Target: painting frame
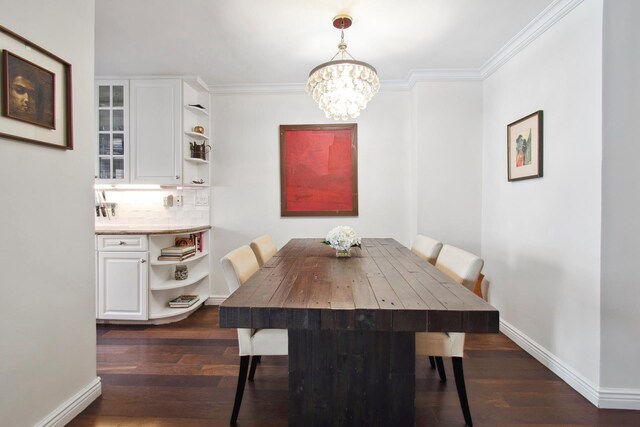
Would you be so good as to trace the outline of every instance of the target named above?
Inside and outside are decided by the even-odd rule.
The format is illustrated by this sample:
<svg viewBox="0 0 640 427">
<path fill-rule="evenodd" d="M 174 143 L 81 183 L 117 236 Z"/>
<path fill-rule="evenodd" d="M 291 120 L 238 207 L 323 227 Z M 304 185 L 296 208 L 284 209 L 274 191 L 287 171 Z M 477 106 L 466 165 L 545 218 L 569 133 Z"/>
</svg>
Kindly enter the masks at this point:
<svg viewBox="0 0 640 427">
<path fill-rule="evenodd" d="M 0 50 L 2 54 L 0 80 L 0 137 L 60 149 L 73 150 L 72 77 L 72 65 L 66 61 L 5 27 L 0 26 Z"/>
<path fill-rule="evenodd" d="M 355 217 L 359 216 L 358 203 L 357 130 L 357 123 L 348 123 L 344 124 L 279 125 L 280 142 L 281 217 Z M 305 161 L 313 169 L 313 162 L 320 162 L 322 167 L 332 171 L 326 175 L 314 177 L 310 182 L 307 176 L 299 178 L 300 174 L 293 172 L 303 169 Z M 304 159 L 294 158 L 294 153 L 298 153 L 301 144 L 308 148 L 318 143 L 327 145 L 330 141 L 330 147 L 305 151 Z M 303 191 L 308 198 L 305 202 L 306 206 L 296 202 L 298 196 L 302 197 Z M 333 148 L 340 151 L 341 155 L 328 155 Z M 328 200 L 326 196 L 334 194 L 335 198 Z M 333 163 L 341 163 L 334 167 Z"/>
<path fill-rule="evenodd" d="M 543 176 L 543 111 L 539 110 L 507 125 L 507 166 L 508 172 L 507 177 L 509 182 L 535 178 L 539 178 Z"/>
</svg>

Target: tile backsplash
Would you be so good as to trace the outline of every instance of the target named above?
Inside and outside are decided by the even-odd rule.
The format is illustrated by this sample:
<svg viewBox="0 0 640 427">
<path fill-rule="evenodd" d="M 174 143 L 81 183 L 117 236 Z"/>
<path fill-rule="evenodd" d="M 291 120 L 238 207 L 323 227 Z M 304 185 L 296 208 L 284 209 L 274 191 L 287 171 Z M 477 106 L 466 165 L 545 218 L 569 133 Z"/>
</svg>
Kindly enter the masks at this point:
<svg viewBox="0 0 640 427">
<path fill-rule="evenodd" d="M 127 191 L 119 190 L 104 190 L 105 199 L 107 203 L 116 203 L 115 215 L 110 218 L 95 216 L 96 225 L 205 225 L 210 223 L 210 191 L 199 189 L 165 189 L 148 191 L 136 190 Z M 169 195 L 173 196 L 173 207 L 164 207 L 164 199 Z M 182 206 L 177 206 L 176 200 L 179 195 L 183 198 Z M 96 215 L 95 207 L 92 212 Z"/>
</svg>

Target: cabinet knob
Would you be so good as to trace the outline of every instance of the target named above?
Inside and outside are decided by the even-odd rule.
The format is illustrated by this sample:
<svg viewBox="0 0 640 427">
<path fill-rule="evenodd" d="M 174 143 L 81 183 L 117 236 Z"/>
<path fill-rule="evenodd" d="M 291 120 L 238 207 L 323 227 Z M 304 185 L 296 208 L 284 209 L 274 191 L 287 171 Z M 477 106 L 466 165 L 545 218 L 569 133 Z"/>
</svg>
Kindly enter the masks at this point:
<svg viewBox="0 0 640 427">
<path fill-rule="evenodd" d="M 126 245 L 126 242 L 124 241 L 119 241 L 119 245 L 122 246 L 122 245 Z"/>
<path fill-rule="evenodd" d="M 142 262 L 140 263 L 146 263 L 146 260 L 144 259 L 139 260 Z"/>
<path fill-rule="evenodd" d="M 176 175 L 175 179 L 180 179 L 180 176 L 178 175 Z"/>
</svg>

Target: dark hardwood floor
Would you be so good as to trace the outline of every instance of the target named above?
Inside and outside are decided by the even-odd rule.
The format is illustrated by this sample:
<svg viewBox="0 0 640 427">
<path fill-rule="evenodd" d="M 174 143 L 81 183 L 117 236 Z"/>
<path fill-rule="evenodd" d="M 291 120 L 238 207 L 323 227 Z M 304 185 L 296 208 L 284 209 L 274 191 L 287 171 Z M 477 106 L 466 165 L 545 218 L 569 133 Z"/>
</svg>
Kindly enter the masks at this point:
<svg viewBox="0 0 640 427">
<path fill-rule="evenodd" d="M 227 426 L 233 405 L 239 362 L 236 331 L 218 328 L 218 307 L 204 307 L 182 322 L 160 326 L 98 326 L 97 342 L 98 374 L 102 379 L 102 395 L 70 423 L 71 427 L 90 426 L 127 426 L 164 427 Z M 558 426 L 563 425 L 640 426 L 640 411 L 599 410 L 502 334 L 476 335 L 468 333 L 465 349 L 464 370 L 472 417 L 476 426 Z M 239 426 L 287 426 L 287 357 L 263 357 L 256 373 L 255 382 L 247 385 L 238 421 Z M 445 360 L 449 380 L 444 385 L 440 383 L 436 372 L 429 369 L 427 357 L 418 357 L 416 372 L 416 426 L 464 426 L 464 421 L 457 397 L 450 360 Z"/>
</svg>

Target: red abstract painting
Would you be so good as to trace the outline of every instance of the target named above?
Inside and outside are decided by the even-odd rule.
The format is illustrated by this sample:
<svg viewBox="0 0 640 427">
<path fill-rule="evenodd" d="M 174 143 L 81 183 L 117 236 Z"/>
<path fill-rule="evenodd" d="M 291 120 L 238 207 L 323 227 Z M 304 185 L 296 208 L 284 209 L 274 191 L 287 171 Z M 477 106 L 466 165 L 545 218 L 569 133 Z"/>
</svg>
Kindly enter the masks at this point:
<svg viewBox="0 0 640 427">
<path fill-rule="evenodd" d="M 357 124 L 346 124 L 344 125 L 280 125 L 281 196 L 281 216 L 358 216 L 357 185 Z"/>
</svg>

